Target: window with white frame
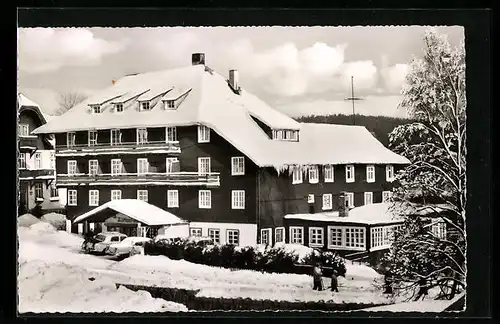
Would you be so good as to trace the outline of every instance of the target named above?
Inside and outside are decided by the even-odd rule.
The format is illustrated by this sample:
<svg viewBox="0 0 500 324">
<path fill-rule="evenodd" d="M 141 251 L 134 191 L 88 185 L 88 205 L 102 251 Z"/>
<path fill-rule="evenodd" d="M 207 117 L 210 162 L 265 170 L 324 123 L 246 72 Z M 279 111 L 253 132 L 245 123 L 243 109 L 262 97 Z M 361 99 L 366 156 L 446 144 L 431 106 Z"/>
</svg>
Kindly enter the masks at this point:
<svg viewBox="0 0 500 324">
<path fill-rule="evenodd" d="M 67 172 L 69 176 L 75 175 L 77 172 L 77 161 L 75 160 L 68 160 L 67 163 Z"/>
<path fill-rule="evenodd" d="M 292 226 L 289 228 L 290 234 L 290 243 L 293 244 L 303 244 L 304 242 L 304 235 L 303 231 L 304 231 L 303 227 L 300 227 Z"/>
<path fill-rule="evenodd" d="M 166 134 L 167 142 L 176 142 L 177 140 L 177 129 L 174 125 L 174 127 L 167 127 L 166 130 Z"/>
<path fill-rule="evenodd" d="M 345 194 L 345 198 L 347 203 L 347 207 L 352 208 L 354 208 L 354 193 L 350 192 L 346 193 Z"/>
<path fill-rule="evenodd" d="M 313 166 L 308 169 L 309 183 L 318 183 L 319 181 L 319 173 L 318 166 Z"/>
<path fill-rule="evenodd" d="M 179 195 L 178 190 L 167 190 L 167 207 L 170 208 L 175 208 L 179 207 Z"/>
<path fill-rule="evenodd" d="M 365 246 L 365 228 L 361 227 L 346 227 L 345 230 L 345 247 L 352 248 L 364 248 Z"/>
<path fill-rule="evenodd" d="M 91 112 L 94 114 L 98 114 L 101 113 L 101 109 L 100 105 L 91 105 L 90 108 L 91 108 Z"/>
<path fill-rule="evenodd" d="M 137 199 L 140 200 L 147 202 L 148 202 L 148 190 L 140 189 L 138 190 L 137 191 Z"/>
<path fill-rule="evenodd" d="M 231 157 L 232 173 L 232 175 L 244 175 L 245 173 L 245 158 L 243 157 Z"/>
<path fill-rule="evenodd" d="M 76 145 L 76 136 L 75 132 L 69 132 L 68 131 L 66 140 L 67 146 L 68 148 L 73 147 Z"/>
<path fill-rule="evenodd" d="M 301 170 L 299 167 L 295 167 L 293 170 L 292 179 L 292 183 L 294 184 L 298 184 L 303 182 L 303 175 Z"/>
<path fill-rule="evenodd" d="M 174 157 L 176 158 L 168 157 L 170 158 L 166 158 L 166 173 L 171 173 L 175 171 L 175 165 L 179 163 L 179 162 L 178 158 Z"/>
<path fill-rule="evenodd" d="M 77 190 L 71 189 L 69 190 L 67 190 L 67 202 L 69 206 L 77 206 Z"/>
<path fill-rule="evenodd" d="M 436 236 L 439 239 L 445 239 L 447 235 L 446 223 L 443 221 L 440 220 L 433 223 L 431 229 L 432 234 Z"/>
<path fill-rule="evenodd" d="M 122 196 L 122 191 L 120 190 L 111 190 L 111 200 L 120 200 Z"/>
<path fill-rule="evenodd" d="M 122 163 L 121 159 L 112 159 L 111 162 L 111 175 L 120 175 L 122 172 Z"/>
<path fill-rule="evenodd" d="M 322 199 L 322 204 L 323 202 L 322 209 L 325 210 L 331 210 L 332 208 L 332 194 L 330 193 L 326 193 L 328 194 L 323 194 Z"/>
<path fill-rule="evenodd" d="M 143 175 L 148 173 L 149 165 L 149 163 L 147 158 L 138 158 L 137 161 L 137 174 L 139 175 Z"/>
<path fill-rule="evenodd" d="M 55 169 L 56 167 L 56 161 L 55 154 L 54 152 L 50 152 L 50 169 Z"/>
<path fill-rule="evenodd" d="M 198 174 L 201 175 L 205 175 L 210 173 L 211 167 L 211 161 L 210 157 L 199 157 L 198 160 Z"/>
<path fill-rule="evenodd" d="M 314 194 L 308 194 L 307 202 L 310 204 L 314 203 L 315 202 L 315 198 Z"/>
<path fill-rule="evenodd" d="M 243 190 L 232 190 L 232 209 L 244 209 L 245 207 L 245 191 Z"/>
<path fill-rule="evenodd" d="M 309 246 L 312 247 L 322 247 L 324 244 L 324 229 L 321 227 L 309 227 Z"/>
<path fill-rule="evenodd" d="M 382 194 L 382 201 L 385 202 L 389 202 L 390 199 L 392 195 L 392 192 L 390 191 L 383 191 Z"/>
<path fill-rule="evenodd" d="M 99 191 L 97 190 L 89 190 L 89 206 L 98 206 L 99 204 Z"/>
<path fill-rule="evenodd" d="M 261 244 L 265 244 L 268 245 L 272 244 L 271 237 L 272 229 L 268 228 L 266 229 L 261 229 Z"/>
<path fill-rule="evenodd" d="M 146 111 L 150 110 L 150 102 L 148 101 L 143 101 L 145 102 L 141 102 L 141 110 Z"/>
<path fill-rule="evenodd" d="M 206 126 L 202 125 L 199 125 L 198 128 L 198 143 L 205 143 L 210 142 L 210 128 Z"/>
<path fill-rule="evenodd" d="M 148 142 L 148 133 L 146 128 L 138 128 L 136 131 L 136 135 L 137 143 L 138 145 L 147 144 Z"/>
<path fill-rule="evenodd" d="M 235 229 L 228 229 L 226 233 L 226 238 L 227 244 L 235 245 L 239 245 L 239 230 Z"/>
<path fill-rule="evenodd" d="M 190 236 L 192 236 L 201 237 L 202 235 L 202 228 L 190 228 Z"/>
<path fill-rule="evenodd" d="M 209 190 L 199 190 L 199 208 L 204 209 L 210 209 L 211 207 L 211 191 Z"/>
<path fill-rule="evenodd" d="M 43 199 L 43 184 L 40 182 L 36 182 L 35 185 L 35 198 L 38 198 Z"/>
<path fill-rule="evenodd" d="M 355 169 L 353 165 L 347 165 L 345 168 L 346 181 L 347 183 L 351 183 L 355 181 Z"/>
<path fill-rule="evenodd" d="M 216 229 L 210 228 L 208 230 L 208 237 L 212 240 L 214 244 L 220 244 L 220 229 Z"/>
<path fill-rule="evenodd" d="M 372 204 L 373 202 L 373 192 L 365 192 L 364 195 L 364 203 L 365 205 Z"/>
<path fill-rule="evenodd" d="M 19 153 L 18 160 L 18 165 L 19 169 L 26 169 L 26 153 Z"/>
<path fill-rule="evenodd" d="M 122 135 L 121 134 L 121 130 L 119 129 L 112 129 L 110 132 L 110 144 L 113 145 L 120 145 L 121 143 L 121 139 Z"/>
<path fill-rule="evenodd" d="M 375 227 L 371 228 L 371 248 L 375 248 L 386 245 L 384 243 L 384 236 L 383 227 Z"/>
<path fill-rule="evenodd" d="M 392 165 L 387 165 L 386 168 L 386 180 L 387 182 L 391 182 L 393 181 L 395 177 L 394 170 L 394 166 Z"/>
<path fill-rule="evenodd" d="M 18 128 L 19 136 L 29 136 L 29 125 L 27 124 L 18 124 Z"/>
<path fill-rule="evenodd" d="M 123 105 L 122 103 L 119 103 L 115 104 L 115 112 L 123 112 Z"/>
<path fill-rule="evenodd" d="M 88 146 L 96 146 L 97 144 L 98 132 L 96 131 L 88 131 Z"/>
<path fill-rule="evenodd" d="M 98 174 L 98 169 L 99 163 L 98 165 L 98 160 L 89 160 L 89 174 L 90 176 L 94 176 Z"/>
<path fill-rule="evenodd" d="M 333 165 L 325 165 L 324 168 L 324 181 L 327 182 L 334 182 L 334 169 Z"/>
<path fill-rule="evenodd" d="M 275 242 L 277 243 L 281 242 L 285 242 L 285 228 L 283 227 L 279 227 L 275 228 Z"/>
<path fill-rule="evenodd" d="M 340 247 L 343 245 L 342 234 L 342 228 L 338 227 L 329 226 L 328 229 L 329 236 L 328 239 L 329 240 L 328 245 L 331 246 L 336 247 Z"/>
<path fill-rule="evenodd" d="M 175 101 L 173 100 L 166 100 L 165 103 L 165 108 L 168 109 L 175 109 Z"/>
<path fill-rule="evenodd" d="M 367 165 L 366 168 L 366 180 L 368 183 L 372 183 L 375 182 L 375 166 L 373 165 Z"/>
<path fill-rule="evenodd" d="M 34 162 L 34 168 L 37 169 L 42 169 L 42 164 L 41 153 L 37 152 L 38 153 L 35 153 L 34 160 L 35 164 Z"/>
</svg>

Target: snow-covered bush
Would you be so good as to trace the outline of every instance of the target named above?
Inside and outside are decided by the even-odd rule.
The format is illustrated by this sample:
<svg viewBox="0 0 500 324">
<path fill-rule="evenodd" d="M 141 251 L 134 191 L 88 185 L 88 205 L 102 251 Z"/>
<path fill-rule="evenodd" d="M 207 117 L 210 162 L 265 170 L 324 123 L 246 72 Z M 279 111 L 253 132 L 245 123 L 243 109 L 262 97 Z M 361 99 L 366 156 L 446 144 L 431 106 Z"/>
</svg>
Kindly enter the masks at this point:
<svg viewBox="0 0 500 324">
<path fill-rule="evenodd" d="M 40 234 L 53 233 L 57 232 L 56 228 L 52 225 L 50 223 L 44 222 L 39 222 L 34 224 L 29 227 L 32 234 Z"/>
<path fill-rule="evenodd" d="M 345 275 L 346 270 L 343 259 L 339 258 L 336 253 L 328 252 L 322 252 L 307 248 L 301 249 L 297 249 L 297 247 L 290 247 L 285 244 L 272 247 L 269 246 L 256 248 L 251 246 L 239 247 L 230 244 L 222 245 L 207 245 L 205 240 L 197 241 L 184 238 L 176 238 L 172 239 L 162 239 L 154 242 L 146 243 L 144 250 L 146 255 L 162 255 L 174 260 L 178 260 L 183 259 L 190 262 L 212 266 L 235 269 L 255 270 L 272 273 L 291 273 L 302 274 L 311 273 L 311 268 L 307 266 L 312 264 L 316 261 L 321 261 L 323 266 L 331 268 L 325 270 L 324 274 L 330 276 L 334 268 L 339 275 Z"/>
<path fill-rule="evenodd" d="M 41 220 L 49 223 L 54 226 L 57 230 L 65 230 L 66 228 L 66 216 L 62 214 L 54 213 L 50 213 L 43 215 L 41 218 Z"/>
<path fill-rule="evenodd" d="M 18 218 L 18 226 L 23 227 L 30 227 L 30 226 L 39 222 L 40 222 L 40 220 L 34 216 L 30 214 L 25 214 L 19 217 Z"/>
</svg>

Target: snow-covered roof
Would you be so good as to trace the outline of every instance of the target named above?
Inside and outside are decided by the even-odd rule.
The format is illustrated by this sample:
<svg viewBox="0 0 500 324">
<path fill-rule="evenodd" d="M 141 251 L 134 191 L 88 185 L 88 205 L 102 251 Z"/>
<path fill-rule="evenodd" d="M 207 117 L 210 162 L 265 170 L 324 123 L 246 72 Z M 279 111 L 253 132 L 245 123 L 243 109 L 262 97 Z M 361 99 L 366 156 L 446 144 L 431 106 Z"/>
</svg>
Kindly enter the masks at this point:
<svg viewBox="0 0 500 324">
<path fill-rule="evenodd" d="M 57 116 L 50 115 L 43 111 L 39 105 L 25 96 L 24 94 L 20 93 L 18 93 L 18 98 L 19 108 L 24 107 L 30 107 L 37 108 L 39 112 L 45 120 L 45 121 L 42 122 L 48 122 Z"/>
<path fill-rule="evenodd" d="M 390 211 L 390 203 L 377 203 L 356 207 L 350 210 L 347 217 L 339 217 L 339 211 L 326 212 L 311 214 L 289 214 L 284 216 L 285 219 L 296 219 L 312 221 L 343 223 L 355 223 L 371 225 L 372 224 L 384 224 L 399 223 L 403 221 L 403 218 L 399 217 Z"/>
<path fill-rule="evenodd" d="M 375 164 L 409 164 L 407 159 L 392 152 L 383 146 L 365 127 L 336 125 L 299 123 L 292 118 L 272 108 L 257 97 L 243 89 L 238 95 L 231 89 L 225 77 L 202 65 L 195 65 L 171 70 L 145 73 L 124 77 L 111 86 L 99 92 L 56 119 L 36 129 L 34 133 L 53 133 L 96 129 L 205 125 L 212 129 L 260 167 L 272 166 L 280 170 L 290 165 L 364 163 Z M 90 114 L 87 106 L 92 103 L 102 102 L 127 93 L 140 93 L 149 90 L 143 94 L 166 92 L 165 98 L 169 96 L 169 89 L 175 94 L 191 90 L 175 110 L 164 109 L 160 99 L 156 102 L 150 111 L 138 111 L 133 104 L 125 108 L 118 119 L 111 109 L 105 109 L 99 114 Z M 273 140 L 260 128 L 252 117 L 256 118 L 272 129 L 300 130 L 298 142 L 281 141 Z"/>
<path fill-rule="evenodd" d="M 139 222 L 149 226 L 159 226 L 166 225 L 183 224 L 187 222 L 172 214 L 160 208 L 141 200 L 133 199 L 123 199 L 117 200 L 110 201 L 92 210 L 77 217 L 73 222 L 77 223 L 81 222 L 94 216 L 99 217 L 99 213 L 110 209 L 114 211 L 125 215 Z"/>
</svg>

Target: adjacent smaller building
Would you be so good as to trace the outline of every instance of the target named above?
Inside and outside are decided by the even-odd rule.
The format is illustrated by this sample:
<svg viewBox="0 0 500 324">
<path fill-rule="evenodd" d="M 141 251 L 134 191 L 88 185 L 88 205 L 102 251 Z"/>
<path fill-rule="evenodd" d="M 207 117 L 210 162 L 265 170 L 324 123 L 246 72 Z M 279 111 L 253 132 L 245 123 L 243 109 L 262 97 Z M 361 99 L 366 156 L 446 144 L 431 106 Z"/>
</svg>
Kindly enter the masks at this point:
<svg viewBox="0 0 500 324">
<path fill-rule="evenodd" d="M 32 131 L 47 122 L 47 115 L 43 114 L 38 104 L 35 103 L 22 94 L 18 94 L 18 151 L 19 199 L 18 216 L 28 212 L 41 214 L 52 211 L 62 212 L 64 207 L 59 204 L 58 191 L 55 186 L 55 156 L 53 136 L 44 134 L 37 135 L 33 135 Z"/>
</svg>

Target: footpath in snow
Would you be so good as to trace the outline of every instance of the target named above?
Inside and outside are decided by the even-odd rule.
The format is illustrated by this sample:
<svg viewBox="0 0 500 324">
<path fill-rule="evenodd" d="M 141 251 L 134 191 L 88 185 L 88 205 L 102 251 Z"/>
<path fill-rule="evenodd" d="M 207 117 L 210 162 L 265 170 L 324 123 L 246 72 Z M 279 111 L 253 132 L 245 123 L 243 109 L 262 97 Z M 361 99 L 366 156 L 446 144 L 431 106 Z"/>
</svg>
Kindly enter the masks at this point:
<svg viewBox="0 0 500 324">
<path fill-rule="evenodd" d="M 171 260 L 166 257 L 137 255 L 118 262 L 102 257 L 79 253 L 83 239 L 76 235 L 56 230 L 49 224 L 41 222 L 27 227 L 19 227 L 19 303 L 21 312 L 103 312 L 107 311 L 116 312 L 132 311 L 138 312 L 187 311 L 186 306 L 152 298 L 148 292 L 134 292 L 124 288 L 116 289 L 115 283 L 191 289 L 200 289 L 198 296 L 223 297 L 234 297 L 294 301 L 332 301 L 338 303 L 346 302 L 385 303 L 391 302 L 373 285 L 374 280 L 379 280 L 380 276 L 371 268 L 360 265 L 346 264 L 347 270 L 346 278 L 339 277 L 339 293 L 333 293 L 328 290 L 320 292 L 312 290 L 312 279 L 309 275 L 286 274 L 272 274 L 246 270 L 233 271 L 226 269 L 191 263 L 183 260 Z M 329 280 L 324 279 L 325 286 L 329 287 Z"/>
</svg>

